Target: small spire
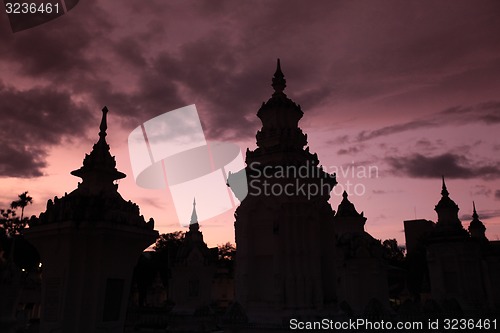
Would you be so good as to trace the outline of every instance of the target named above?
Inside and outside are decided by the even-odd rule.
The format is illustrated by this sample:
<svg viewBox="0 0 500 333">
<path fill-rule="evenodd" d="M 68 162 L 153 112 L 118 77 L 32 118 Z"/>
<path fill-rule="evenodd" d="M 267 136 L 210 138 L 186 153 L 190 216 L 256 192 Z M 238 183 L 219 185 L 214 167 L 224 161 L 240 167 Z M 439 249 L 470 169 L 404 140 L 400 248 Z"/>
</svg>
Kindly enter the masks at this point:
<svg viewBox="0 0 500 333">
<path fill-rule="evenodd" d="M 447 196 L 445 197 L 449 196 L 449 192 L 447 190 L 445 182 L 444 175 L 442 177 L 442 190 L 441 192 L 442 196 Z"/>
<path fill-rule="evenodd" d="M 96 175 L 99 181 L 92 180 L 86 185 L 94 187 L 96 192 L 101 191 L 103 186 L 108 186 L 114 190 L 111 191 L 116 192 L 116 186 L 112 181 L 126 177 L 125 173 L 119 172 L 116 168 L 116 163 L 115 159 L 109 152 L 110 148 L 105 139 L 107 127 L 107 114 L 108 110 L 106 106 L 102 110 L 102 117 L 100 125 L 99 140 L 94 144 L 91 152 L 85 156 L 82 167 L 71 172 L 72 175 L 82 178 L 85 187 L 86 180 L 91 178 L 96 179 Z M 90 178 L 89 175 L 95 175 Z M 92 186 L 88 184 L 92 182 Z"/>
<path fill-rule="evenodd" d="M 344 190 L 343 194 L 342 195 L 344 199 L 347 199 L 348 197 L 348 195 L 346 191 Z"/>
<path fill-rule="evenodd" d="M 473 200 L 473 216 L 472 214 L 473 219 L 478 219 L 478 216 L 475 205 L 475 203 Z"/>
<path fill-rule="evenodd" d="M 106 106 L 104 106 L 104 108 L 102 110 L 102 117 L 99 129 L 100 129 L 99 135 L 100 139 L 101 140 L 105 140 L 105 138 L 107 134 L 106 132 L 107 128 L 107 114 L 108 110 Z"/>
<path fill-rule="evenodd" d="M 286 86 L 286 80 L 284 79 L 284 75 L 282 72 L 280 64 L 280 60 L 278 57 L 277 62 L 277 67 L 272 80 L 272 86 L 275 91 L 275 95 L 276 94 L 284 93 L 283 92 Z"/>
<path fill-rule="evenodd" d="M 470 223 L 468 229 L 470 234 L 473 238 L 486 239 L 487 239 L 485 235 L 486 228 L 484 224 L 479 220 L 479 217 L 476 210 L 475 203 L 473 200 L 473 213 L 472 217 L 473 219 Z"/>
<path fill-rule="evenodd" d="M 196 210 L 196 202 L 194 197 L 193 202 L 193 209 L 190 224 L 189 228 L 191 232 L 192 231 L 195 230 L 195 231 L 199 230 L 199 226 L 198 221 Z"/>
</svg>

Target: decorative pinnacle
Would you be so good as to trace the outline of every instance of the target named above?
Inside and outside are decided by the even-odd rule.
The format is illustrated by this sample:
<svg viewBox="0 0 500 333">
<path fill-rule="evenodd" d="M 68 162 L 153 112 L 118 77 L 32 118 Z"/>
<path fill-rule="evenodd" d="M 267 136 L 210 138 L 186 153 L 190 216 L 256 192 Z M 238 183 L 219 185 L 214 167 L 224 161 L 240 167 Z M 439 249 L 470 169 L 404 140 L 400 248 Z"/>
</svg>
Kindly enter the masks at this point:
<svg viewBox="0 0 500 333">
<path fill-rule="evenodd" d="M 282 72 L 280 64 L 280 60 L 278 57 L 277 62 L 277 68 L 274 74 L 274 76 L 272 80 L 272 86 L 275 91 L 275 94 L 283 93 L 284 90 L 286 86 L 286 80 L 284 79 L 284 75 Z"/>
<path fill-rule="evenodd" d="M 446 196 L 447 197 L 449 196 L 449 192 L 447 190 L 444 178 L 444 174 L 442 177 L 442 190 L 441 192 L 442 196 Z"/>
<path fill-rule="evenodd" d="M 195 209 L 196 204 L 195 197 L 193 200 L 193 209 L 190 224 L 189 229 L 191 230 L 195 230 L 195 231 L 199 230 L 198 217 L 197 219 L 196 207 Z"/>
<path fill-rule="evenodd" d="M 107 114 L 108 110 L 106 106 L 104 106 L 104 108 L 102 110 L 102 117 L 99 129 L 100 129 L 99 135 L 100 139 L 101 140 L 105 140 L 105 138 L 107 134 L 106 132 L 107 128 Z"/>
<path fill-rule="evenodd" d="M 478 219 L 478 216 L 475 205 L 475 203 L 473 200 L 473 214 L 472 216 L 474 220 Z"/>
<path fill-rule="evenodd" d="M 342 195 L 344 199 L 347 199 L 348 195 L 346 191 L 344 191 Z"/>
</svg>

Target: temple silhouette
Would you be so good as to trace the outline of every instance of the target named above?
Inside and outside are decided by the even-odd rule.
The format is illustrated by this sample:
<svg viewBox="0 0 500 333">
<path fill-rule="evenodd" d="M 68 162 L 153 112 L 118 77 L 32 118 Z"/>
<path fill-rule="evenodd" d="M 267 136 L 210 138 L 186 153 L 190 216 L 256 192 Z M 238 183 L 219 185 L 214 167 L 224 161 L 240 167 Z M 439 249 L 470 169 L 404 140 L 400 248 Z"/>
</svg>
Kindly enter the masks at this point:
<svg viewBox="0 0 500 333">
<path fill-rule="evenodd" d="M 39 332 L 123 332 L 133 269 L 141 252 L 158 238 L 158 232 L 153 230 L 154 226 L 153 218 L 146 222 L 137 205 L 122 198 L 114 181 L 126 177 L 116 167 L 115 158 L 111 156 L 106 140 L 107 120 L 107 107 L 102 110 L 99 139 L 90 153 L 86 155 L 81 168 L 71 172 L 73 176 L 81 177 L 82 181 L 74 191 L 59 198 L 47 201 L 47 209 L 39 217 L 30 221 L 30 227 L 25 233 L 26 239 L 35 245 L 39 252 L 43 266 L 43 274 L 41 292 L 41 311 Z"/>
<path fill-rule="evenodd" d="M 386 267 L 382 261 L 382 249 L 380 244 L 364 230 L 365 217 L 357 212 L 345 193 L 336 213 L 329 204 L 330 192 L 337 183 L 335 174 L 327 174 L 320 165 L 317 154 L 309 152 L 306 136 L 297 124 L 304 114 L 300 107 L 284 94 L 286 83 L 278 58 L 277 68 L 272 81 L 274 92 L 269 100 L 263 104 L 256 114 L 262 120 L 262 129 L 257 132 L 257 148 L 253 151 L 247 150 L 245 171 L 250 190 L 235 212 L 236 266 L 236 299 L 252 322 L 274 327 L 291 318 L 333 317 L 338 315 L 340 303 L 358 315 L 372 306 L 388 310 Z M 277 195 L 265 191 L 274 186 L 293 190 Z M 227 179 L 230 186 L 233 181 L 231 177 L 240 180 L 242 175 L 234 174 Z"/>
<path fill-rule="evenodd" d="M 324 172 L 317 155 L 308 148 L 307 136 L 299 126 L 303 110 L 285 94 L 286 82 L 279 59 L 272 81 L 273 94 L 256 112 L 263 125 L 256 135 L 256 149 L 246 151 L 246 169 L 228 176 L 227 183 L 241 202 L 234 215 L 236 254 L 235 259 L 222 258 L 217 248 L 209 248 L 204 240 L 194 201 L 188 230 L 176 238 L 167 239 L 163 251 L 142 252 L 158 238 L 153 219 L 146 222 L 137 205 L 122 198 L 115 181 L 126 176 L 117 169 L 107 141 L 107 108 L 103 108 L 98 140 L 84 159 L 82 167 L 70 173 L 82 179 L 74 191 L 47 201 L 46 211 L 30 219 L 24 238 L 37 249 L 41 264 L 37 270 L 25 272 L 11 251 L 24 251 L 0 234 L 0 332 L 286 332 L 292 319 L 311 322 L 325 318 L 340 321 L 359 318 L 390 321 L 426 321 L 431 318 L 498 318 L 500 311 L 500 241 L 488 241 L 485 235 L 486 228 L 472 202 L 472 221 L 466 231 L 458 217 L 459 207 L 451 198 L 443 176 L 441 196 L 435 207 L 437 222 L 422 220 L 404 221 L 407 252 L 405 257 L 388 243 L 373 238 L 364 228 L 369 220 L 355 206 L 345 191 L 335 211 L 328 201 L 337 182 L 336 175 Z M 248 185 L 248 193 L 242 190 L 242 182 Z"/>
</svg>

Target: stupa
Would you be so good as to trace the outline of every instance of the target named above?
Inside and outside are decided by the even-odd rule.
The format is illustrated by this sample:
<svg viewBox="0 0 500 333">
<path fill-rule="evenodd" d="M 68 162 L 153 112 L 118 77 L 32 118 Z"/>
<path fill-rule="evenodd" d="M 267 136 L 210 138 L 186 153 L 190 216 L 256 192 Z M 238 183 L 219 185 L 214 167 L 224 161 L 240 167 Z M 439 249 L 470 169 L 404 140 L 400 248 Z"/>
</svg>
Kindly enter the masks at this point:
<svg viewBox="0 0 500 333">
<path fill-rule="evenodd" d="M 139 212 L 139 207 L 130 201 L 124 200 L 118 192 L 118 185 L 114 182 L 126 176 L 117 170 L 115 158 L 111 156 L 106 138 L 108 108 L 103 108 L 98 142 L 94 145 L 91 153 L 86 155 L 82 167 L 70 173 L 83 180 L 74 191 L 61 197 L 48 200 L 46 211 L 30 223 L 30 227 L 26 232 L 26 237 L 39 251 L 43 265 L 42 294 L 42 303 L 40 332 L 71 332 L 75 333 L 106 332 L 123 332 L 125 316 L 133 269 L 142 251 L 155 241 L 158 235 L 152 218 L 147 223 Z"/>
<path fill-rule="evenodd" d="M 337 184 L 335 174 L 327 174 L 320 165 L 317 154 L 310 153 L 306 136 L 297 124 L 303 115 L 302 108 L 285 95 L 286 82 L 279 60 L 272 81 L 273 93 L 270 99 L 262 104 L 257 113 L 262 122 L 262 127 L 256 134 L 257 148 L 252 151 L 247 149 L 245 174 L 248 185 L 248 193 L 235 212 L 236 266 L 235 270 L 236 300 L 243 308 L 250 322 L 261 323 L 282 323 L 284 319 L 297 315 L 314 316 L 336 303 L 335 288 L 333 210 L 328 202 L 331 190 Z M 241 178 L 242 172 L 229 175 L 228 183 L 238 197 L 240 193 L 235 185 Z"/>
</svg>

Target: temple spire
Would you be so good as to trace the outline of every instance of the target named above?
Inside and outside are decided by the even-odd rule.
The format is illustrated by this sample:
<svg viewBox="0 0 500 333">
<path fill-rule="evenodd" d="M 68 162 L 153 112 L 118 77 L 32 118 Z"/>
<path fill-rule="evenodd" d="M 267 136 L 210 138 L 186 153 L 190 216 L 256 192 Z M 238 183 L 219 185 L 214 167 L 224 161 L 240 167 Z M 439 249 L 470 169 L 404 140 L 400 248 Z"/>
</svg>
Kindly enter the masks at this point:
<svg viewBox="0 0 500 333">
<path fill-rule="evenodd" d="M 473 216 L 472 214 L 473 219 L 478 219 L 478 216 L 475 205 L 475 203 L 473 200 Z"/>
<path fill-rule="evenodd" d="M 278 94 L 282 94 L 286 86 L 286 80 L 284 79 L 284 75 L 281 69 L 280 60 L 278 57 L 277 62 L 277 67 L 272 80 L 272 86 L 275 91 L 274 95 Z"/>
<path fill-rule="evenodd" d="M 190 226 L 189 227 L 190 231 L 197 231 L 199 230 L 199 226 L 197 214 L 196 209 L 196 202 L 194 197 L 193 202 L 193 208 L 191 217 Z"/>
<path fill-rule="evenodd" d="M 106 143 L 107 117 L 108 110 L 105 106 L 102 110 L 102 117 L 99 129 L 99 140 L 94 144 L 91 152 L 85 156 L 82 167 L 71 172 L 72 175 L 82 178 L 83 182 L 79 185 L 79 189 L 84 190 L 90 193 L 117 193 L 117 186 L 112 182 L 125 177 L 126 175 L 116 169 L 116 163 L 115 159 L 112 155 L 111 157 L 109 145 Z"/>
<path fill-rule="evenodd" d="M 105 138 L 107 134 L 106 132 L 107 128 L 107 116 L 108 110 L 106 106 L 104 106 L 104 108 L 102 110 L 102 117 L 99 129 L 100 129 L 99 136 L 100 137 L 99 141 L 101 141 L 101 140 L 105 142 Z"/>
<path fill-rule="evenodd" d="M 448 197 L 449 195 L 449 193 L 446 186 L 444 176 L 443 174 L 442 179 L 442 189 L 441 193 L 443 197 Z"/>
<path fill-rule="evenodd" d="M 475 203 L 473 200 L 473 212 L 472 217 L 473 219 L 470 223 L 468 229 L 470 234 L 473 238 L 482 239 L 487 239 L 485 235 L 486 228 L 482 221 L 479 220 L 479 217 L 476 210 Z"/>
</svg>

